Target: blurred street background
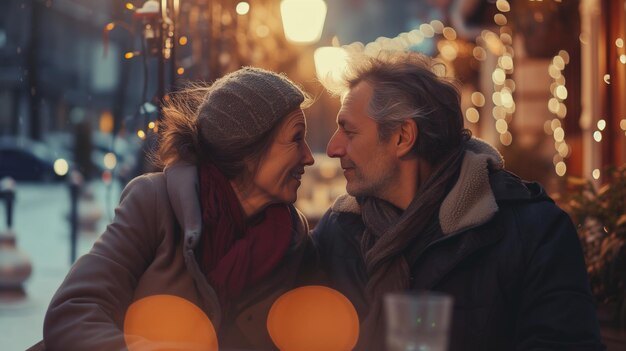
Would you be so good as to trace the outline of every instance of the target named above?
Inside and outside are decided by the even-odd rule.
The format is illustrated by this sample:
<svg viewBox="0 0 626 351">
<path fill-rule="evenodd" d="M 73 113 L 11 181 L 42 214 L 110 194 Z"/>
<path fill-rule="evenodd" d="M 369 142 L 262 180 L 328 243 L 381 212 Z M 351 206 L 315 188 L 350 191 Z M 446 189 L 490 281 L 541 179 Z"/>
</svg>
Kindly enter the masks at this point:
<svg viewBox="0 0 626 351">
<path fill-rule="evenodd" d="M 384 50 L 411 50 L 436 57 L 445 65 L 445 74 L 460 81 L 466 127 L 499 149 L 508 169 L 526 179 L 541 182 L 553 198 L 570 213 L 579 230 L 608 350 L 626 350 L 626 106 L 626 0 L 128 0 L 3 0 L 0 12 L 0 350 L 22 350 L 42 339 L 43 316 L 51 297 L 70 268 L 72 260 L 88 250 L 111 219 L 122 188 L 134 176 L 157 170 L 147 156 L 156 144 L 162 102 L 188 81 L 212 81 L 242 66 L 251 65 L 285 73 L 309 92 L 316 102 L 307 110 L 308 140 L 317 162 L 306 170 L 297 204 L 313 225 L 345 187 L 338 162 L 325 156 L 325 146 L 334 131 L 339 101 L 325 90 L 335 84 L 351 54 L 376 55 Z"/>
</svg>

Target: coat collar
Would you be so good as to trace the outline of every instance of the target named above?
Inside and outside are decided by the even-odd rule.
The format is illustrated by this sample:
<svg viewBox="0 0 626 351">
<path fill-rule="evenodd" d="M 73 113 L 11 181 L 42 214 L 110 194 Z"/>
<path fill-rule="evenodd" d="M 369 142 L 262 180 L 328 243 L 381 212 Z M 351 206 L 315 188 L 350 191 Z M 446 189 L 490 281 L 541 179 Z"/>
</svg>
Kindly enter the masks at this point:
<svg viewBox="0 0 626 351">
<path fill-rule="evenodd" d="M 490 184 L 489 175 L 490 171 L 504 169 L 504 160 L 497 150 L 485 142 L 477 138 L 472 138 L 467 145 L 467 149 L 462 164 L 459 178 L 442 203 L 439 213 L 439 218 L 444 235 L 449 235 L 467 230 L 488 222 L 498 210 L 498 206 Z M 339 197 L 332 206 L 332 211 L 360 214 L 360 208 L 355 198 L 346 194 Z"/>
<path fill-rule="evenodd" d="M 200 239 L 202 224 L 202 219 L 201 208 L 199 198 L 199 185 L 197 167 L 192 164 L 181 162 L 167 166 L 164 170 L 168 195 L 172 208 L 177 220 L 183 231 L 185 239 L 184 245 L 186 249 L 194 249 L 197 245 Z"/>
</svg>

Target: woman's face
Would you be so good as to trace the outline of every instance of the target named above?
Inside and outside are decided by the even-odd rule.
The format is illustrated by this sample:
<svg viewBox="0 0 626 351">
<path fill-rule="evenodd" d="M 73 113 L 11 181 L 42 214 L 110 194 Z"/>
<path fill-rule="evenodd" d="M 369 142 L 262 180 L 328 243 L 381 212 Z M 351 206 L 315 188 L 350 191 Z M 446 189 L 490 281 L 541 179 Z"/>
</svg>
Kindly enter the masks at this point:
<svg viewBox="0 0 626 351">
<path fill-rule="evenodd" d="M 305 139 L 306 135 L 306 123 L 303 111 L 298 109 L 287 116 L 281 123 L 274 139 L 267 152 L 261 159 L 251 185 L 251 192 L 259 196 L 263 202 L 272 203 L 295 203 L 297 196 L 297 191 L 301 183 L 301 177 L 304 172 L 304 167 L 312 165 L 314 161 L 311 151 Z"/>
</svg>

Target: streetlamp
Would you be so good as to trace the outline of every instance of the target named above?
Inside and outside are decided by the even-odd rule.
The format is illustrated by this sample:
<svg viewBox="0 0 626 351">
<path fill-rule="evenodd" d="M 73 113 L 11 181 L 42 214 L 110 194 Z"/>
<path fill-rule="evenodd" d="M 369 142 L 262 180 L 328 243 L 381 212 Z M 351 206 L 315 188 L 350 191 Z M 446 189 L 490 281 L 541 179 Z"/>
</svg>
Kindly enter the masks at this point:
<svg viewBox="0 0 626 351">
<path fill-rule="evenodd" d="M 318 80 L 329 90 L 333 91 L 342 78 L 342 76 L 347 67 L 348 53 L 344 48 L 338 47 L 322 47 L 315 49 L 314 58 L 316 73 Z"/>
<path fill-rule="evenodd" d="M 304 44 L 308 44 L 316 42 L 320 39 L 324 24 L 327 8 L 326 3 L 322 0 L 282 0 L 280 7 L 284 31 L 287 40 L 295 43 Z"/>
</svg>

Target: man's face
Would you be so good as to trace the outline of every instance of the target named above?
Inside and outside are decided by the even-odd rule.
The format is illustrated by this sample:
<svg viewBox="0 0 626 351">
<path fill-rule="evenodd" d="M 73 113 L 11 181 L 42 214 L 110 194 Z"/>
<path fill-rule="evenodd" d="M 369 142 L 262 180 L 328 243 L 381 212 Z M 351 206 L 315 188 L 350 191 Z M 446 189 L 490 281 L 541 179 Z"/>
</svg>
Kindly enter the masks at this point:
<svg viewBox="0 0 626 351">
<path fill-rule="evenodd" d="M 367 110 L 373 91 L 369 83 L 362 81 L 349 91 L 342 102 L 342 105 L 337 117 L 338 128 L 327 145 L 327 156 L 339 158 L 347 183 L 347 192 L 354 196 L 371 196 L 385 199 L 393 186 L 395 177 L 397 173 L 397 159 L 392 143 L 393 138 L 386 142 L 379 139 L 377 123 L 369 115 Z"/>
</svg>

